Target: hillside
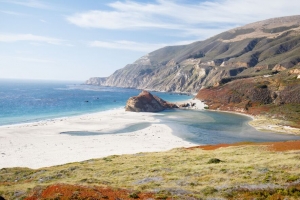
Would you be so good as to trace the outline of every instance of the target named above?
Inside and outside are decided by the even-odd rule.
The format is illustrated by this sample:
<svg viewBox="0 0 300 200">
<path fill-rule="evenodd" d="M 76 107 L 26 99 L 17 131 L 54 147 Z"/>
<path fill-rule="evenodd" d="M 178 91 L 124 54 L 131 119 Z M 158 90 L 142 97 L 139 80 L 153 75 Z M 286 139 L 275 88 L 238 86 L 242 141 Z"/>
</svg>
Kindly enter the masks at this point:
<svg viewBox="0 0 300 200">
<path fill-rule="evenodd" d="M 256 76 L 255 71 L 262 71 L 265 75 L 273 72 L 291 68 L 300 62 L 300 16 L 291 16 L 289 17 L 275 18 L 250 24 L 227 31 L 203 41 L 195 42 L 188 45 L 163 47 L 140 58 L 132 64 L 128 64 L 123 68 L 116 71 L 103 82 L 97 83 L 106 86 L 114 86 L 163 91 L 176 92 L 187 92 L 196 93 L 202 88 L 215 85 L 223 78 L 232 76 L 236 76 L 243 72 L 243 76 Z"/>
<path fill-rule="evenodd" d="M 196 97 L 206 102 L 210 109 L 217 110 L 233 111 L 255 115 L 263 115 L 269 120 L 266 124 L 272 124 L 270 119 L 278 119 L 283 121 L 276 121 L 277 124 L 293 126 L 294 127 L 300 128 L 300 64 L 292 68 L 284 70 L 276 74 L 272 75 L 259 76 L 246 78 L 241 75 L 242 79 L 237 79 L 240 77 L 232 77 L 220 80 L 220 86 L 203 89 L 199 91 Z"/>
<path fill-rule="evenodd" d="M 299 163 L 300 143 L 296 142 L 263 143 L 259 144 L 249 143 L 195 147 L 187 149 L 181 148 L 165 152 L 149 153 L 142 153 L 131 155 L 113 156 L 76 163 L 71 163 L 63 165 L 33 170 L 26 168 L 4 168 L 0 170 L 0 196 L 10 200 L 17 199 L 34 200 L 59 199 L 63 200 L 72 199 L 109 199 L 113 200 L 120 199 L 188 199 L 192 200 L 201 199 L 276 199 L 280 200 L 287 199 L 300 199 L 300 172 Z"/>
<path fill-rule="evenodd" d="M 85 84 L 90 85 L 103 85 L 107 79 L 106 77 L 91 77 L 90 79 L 85 82 Z"/>
</svg>

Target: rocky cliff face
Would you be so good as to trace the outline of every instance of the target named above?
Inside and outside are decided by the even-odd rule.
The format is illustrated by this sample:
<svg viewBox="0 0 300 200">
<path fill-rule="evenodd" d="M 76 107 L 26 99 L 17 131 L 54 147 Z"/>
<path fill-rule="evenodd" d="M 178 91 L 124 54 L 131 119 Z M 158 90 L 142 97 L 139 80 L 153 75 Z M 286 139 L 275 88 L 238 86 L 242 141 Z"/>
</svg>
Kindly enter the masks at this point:
<svg viewBox="0 0 300 200">
<path fill-rule="evenodd" d="M 271 73 L 272 71 L 278 71 L 288 69 L 296 65 L 300 62 L 300 16 L 277 18 L 254 23 L 241 27 L 233 29 L 210 38 L 204 41 L 192 43 L 188 45 L 164 47 L 148 54 L 139 59 L 135 62 L 120 69 L 107 78 L 103 85 L 110 86 L 125 87 L 173 92 L 187 92 L 196 93 L 203 87 L 218 85 L 223 78 L 239 76 L 253 76 Z"/>
<path fill-rule="evenodd" d="M 107 79 L 106 77 L 93 77 L 89 79 L 83 84 L 90 85 L 105 85 L 105 83 Z"/>
<path fill-rule="evenodd" d="M 153 95 L 147 91 L 143 91 L 137 96 L 129 98 L 126 104 L 125 110 L 127 111 L 136 112 L 159 112 L 165 110 L 165 109 L 178 108 L 178 106 L 172 103 L 167 102 L 160 98 L 154 95 Z"/>
</svg>

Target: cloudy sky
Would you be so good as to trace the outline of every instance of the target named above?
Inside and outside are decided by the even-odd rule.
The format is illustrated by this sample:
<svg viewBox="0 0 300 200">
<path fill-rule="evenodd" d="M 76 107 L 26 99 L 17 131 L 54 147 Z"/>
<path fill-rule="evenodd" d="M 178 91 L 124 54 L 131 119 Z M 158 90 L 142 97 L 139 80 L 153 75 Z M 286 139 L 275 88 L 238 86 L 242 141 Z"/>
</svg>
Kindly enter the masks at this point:
<svg viewBox="0 0 300 200">
<path fill-rule="evenodd" d="M 294 0 L 205 0 L 142 0 L 50 0 L 0 0 L 0 78 L 33 79 L 66 80 L 84 80 L 94 76 L 107 76 L 144 55 L 163 46 L 187 44 L 194 41 L 203 40 L 223 31 L 249 23 L 270 18 L 300 14 L 300 0 Z"/>
</svg>

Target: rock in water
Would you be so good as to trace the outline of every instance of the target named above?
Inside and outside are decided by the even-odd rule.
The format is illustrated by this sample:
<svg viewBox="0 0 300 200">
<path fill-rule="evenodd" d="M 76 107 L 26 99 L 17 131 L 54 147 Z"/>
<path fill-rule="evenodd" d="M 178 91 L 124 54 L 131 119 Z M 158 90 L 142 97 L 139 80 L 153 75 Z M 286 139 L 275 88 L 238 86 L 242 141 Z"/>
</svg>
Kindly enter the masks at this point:
<svg viewBox="0 0 300 200">
<path fill-rule="evenodd" d="M 154 95 L 153 95 L 147 91 L 142 91 L 138 96 L 130 97 L 127 102 L 126 105 L 125 109 L 126 111 L 139 112 L 157 112 L 165 110 L 166 109 L 177 108 L 179 107 L 175 104 L 167 102 L 160 98 Z"/>
</svg>

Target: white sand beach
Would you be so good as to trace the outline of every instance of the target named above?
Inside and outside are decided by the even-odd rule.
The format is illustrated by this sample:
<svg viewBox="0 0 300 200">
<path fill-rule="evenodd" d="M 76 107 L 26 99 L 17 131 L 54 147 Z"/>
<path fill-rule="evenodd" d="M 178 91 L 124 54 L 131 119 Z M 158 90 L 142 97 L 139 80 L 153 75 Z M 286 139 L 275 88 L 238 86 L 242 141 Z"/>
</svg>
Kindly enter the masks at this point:
<svg viewBox="0 0 300 200">
<path fill-rule="evenodd" d="M 142 152 L 146 152 L 163 151 L 179 147 L 189 147 L 195 145 L 176 136 L 172 135 L 172 130 L 166 125 L 160 124 L 158 120 L 154 118 L 154 115 L 159 115 L 159 113 L 138 113 L 126 112 L 122 109 L 114 110 L 78 116 L 47 120 L 25 124 L 12 125 L 0 127 L 0 168 L 11 167 L 21 167 L 38 168 L 85 160 L 95 158 L 99 158 L 111 155 L 130 154 Z M 69 131 L 80 131 L 94 133 L 104 133 L 106 134 L 94 135 L 78 136 L 60 133 Z M 121 131 L 135 124 L 140 124 L 143 128 L 139 130 L 130 131 L 126 133 Z"/>
<path fill-rule="evenodd" d="M 186 100 L 184 101 L 176 102 L 177 105 L 184 104 L 188 103 L 190 105 L 194 104 L 194 106 L 190 106 L 185 108 L 180 108 L 183 109 L 188 109 L 203 110 L 207 105 L 205 103 L 198 99 L 194 98 L 192 99 Z"/>
</svg>

